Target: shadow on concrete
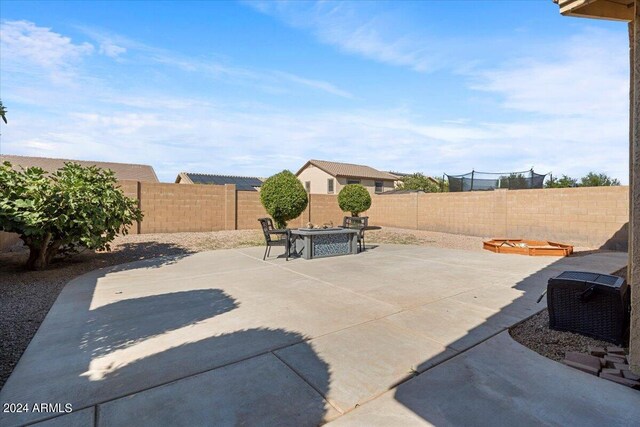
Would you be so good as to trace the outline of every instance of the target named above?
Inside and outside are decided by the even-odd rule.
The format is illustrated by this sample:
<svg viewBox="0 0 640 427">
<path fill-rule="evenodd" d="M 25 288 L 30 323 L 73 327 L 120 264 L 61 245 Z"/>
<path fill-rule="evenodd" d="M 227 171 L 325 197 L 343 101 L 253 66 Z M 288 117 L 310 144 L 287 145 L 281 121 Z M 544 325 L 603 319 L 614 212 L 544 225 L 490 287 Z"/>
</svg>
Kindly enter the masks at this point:
<svg viewBox="0 0 640 427">
<path fill-rule="evenodd" d="M 463 366 L 465 373 L 459 374 L 460 365 L 456 365 L 456 370 L 444 375 L 441 370 L 433 379 L 429 377 L 429 369 L 438 369 L 438 355 L 422 362 L 418 367 L 417 372 L 400 382 L 394 393 L 395 400 L 432 425 L 510 425 L 518 421 L 524 425 L 554 425 L 566 415 L 563 404 L 542 404 L 540 390 L 532 386 L 531 390 L 527 389 L 528 382 L 535 383 L 535 378 L 516 378 L 521 368 L 489 366 L 492 358 L 487 358 L 477 365 Z M 523 306 L 530 306 L 546 287 L 547 280 L 565 270 L 577 269 L 564 262 L 587 254 L 580 253 L 558 260 L 514 284 L 512 288 L 525 292 L 501 308 L 497 312 L 475 327 L 468 330 L 464 336 L 447 346 L 466 350 L 476 345 L 469 345 L 468 336 L 475 334 L 482 335 L 484 341 L 507 329 L 507 318 L 512 318 L 514 311 L 521 312 Z M 567 396 L 562 402 L 580 406 L 583 396 Z M 547 379 L 548 393 L 556 392 L 562 387 Z M 523 320 L 545 309 L 546 304 L 541 303 L 527 316 Z M 504 380 L 501 369 L 515 373 L 514 377 Z M 442 363 L 452 362 L 465 354 L 461 353 Z M 476 371 L 489 372 L 485 377 L 475 375 Z M 496 359 L 501 351 L 512 351 L 506 348 L 496 350 Z M 525 368 L 521 371 L 532 375 Z M 487 363 L 486 370 L 482 363 Z"/>
<path fill-rule="evenodd" d="M 191 336 L 189 328 L 234 310 L 242 304 L 221 289 L 201 289 L 160 294 L 120 300 L 91 309 L 92 295 L 100 279 L 111 273 L 161 267 L 185 257 L 189 254 L 168 245 L 168 257 L 147 259 L 141 254 L 141 262 L 114 266 L 89 273 L 90 286 L 72 282 L 65 290 L 69 304 L 55 305 L 48 318 L 49 322 L 60 322 L 62 335 L 73 338 L 64 343 L 52 335 L 41 337 L 48 341 L 49 355 L 27 353 L 30 365 L 46 368 L 37 379 L 22 371 L 19 376 L 10 377 L 3 391 L 14 390 L 21 394 L 26 392 L 40 400 L 72 403 L 75 411 L 101 403 L 117 405 L 119 398 L 144 391 L 141 396 L 165 386 L 179 386 L 184 378 L 188 380 L 201 376 L 224 379 L 223 383 L 200 381 L 201 391 L 186 390 L 181 401 L 195 414 L 203 408 L 192 406 L 198 402 L 211 406 L 212 416 L 222 416 L 221 423 L 263 424 L 260 417 L 271 420 L 269 425 L 318 425 L 323 422 L 328 406 L 323 396 L 328 394 L 330 379 L 329 367 L 309 348 L 316 358 L 316 365 L 322 367 L 321 381 L 312 388 L 271 351 L 295 344 L 306 345 L 307 337 L 292 331 L 267 328 L 244 329 L 203 338 L 207 331 L 200 327 L 198 336 Z M 143 425 L 164 425 L 176 410 L 175 397 L 163 407 L 161 394 L 155 401 L 143 399 L 141 405 L 150 404 Z M 52 415 L 31 413 L 27 414 L 0 414 L 0 425 L 19 425 L 53 417 Z M 70 308 L 80 312 L 73 317 L 80 321 L 69 325 L 67 312 Z M 237 366 L 231 375 L 217 372 L 231 366 Z M 11 383 L 29 376 L 28 384 Z M 61 379 L 54 381 L 43 381 L 43 376 Z M 126 408 L 116 411 L 126 413 L 128 399 L 123 399 Z M 83 306 L 71 302 L 81 297 Z M 5 393 L 1 398 L 8 401 L 13 397 Z M 252 361 L 258 358 L 262 361 L 257 364 Z M 197 394 L 191 401 L 187 396 Z M 250 363 L 245 370 L 242 363 Z"/>
<path fill-rule="evenodd" d="M 602 249 L 620 251 L 628 251 L 629 237 L 629 226 L 628 221 L 610 238 L 599 248 Z"/>
<path fill-rule="evenodd" d="M 173 264 L 185 257 L 195 253 L 195 251 L 175 243 L 163 243 L 150 241 L 146 242 L 127 243 L 119 245 L 115 250 L 111 251 L 95 252 L 94 256 L 103 263 L 110 265 L 117 265 L 137 261 L 149 260 L 149 267 L 160 267 L 164 265 Z M 124 264 L 123 269 L 130 269 Z M 117 268 L 111 271 L 119 271 Z"/>
<path fill-rule="evenodd" d="M 232 298 L 219 289 L 204 289 L 163 294 L 123 300 L 91 310 L 86 321 L 86 333 L 80 346 L 83 352 L 88 353 L 93 357 L 98 357 L 119 349 L 131 346 L 142 340 L 184 327 L 235 309 L 238 305 Z M 130 321 L 131 313 L 135 314 L 136 322 Z"/>
<path fill-rule="evenodd" d="M 248 425 L 263 424 L 266 419 L 271 418 L 271 425 L 319 425 L 324 421 L 326 400 L 322 397 L 328 394 L 330 380 L 328 365 L 309 347 L 315 358 L 315 364 L 323 370 L 323 379 L 312 389 L 270 351 L 306 341 L 301 334 L 280 329 L 256 328 L 242 330 L 190 342 L 187 334 L 181 336 L 179 345 L 169 344 L 167 348 L 144 357 L 135 358 L 115 367 L 108 366 L 106 371 L 100 373 L 97 387 L 108 387 L 115 390 L 128 390 L 127 394 L 139 391 L 134 384 L 141 383 L 141 389 L 152 387 L 144 393 L 152 392 L 151 398 L 138 398 L 134 412 L 146 409 L 156 415 L 148 416 L 145 425 L 156 423 L 164 424 L 176 416 L 172 400 L 163 403 L 163 393 L 154 391 L 154 387 L 174 381 L 201 375 L 207 377 L 198 383 L 205 393 L 211 393 L 209 404 L 225 406 L 212 409 L 211 417 L 222 416 L 221 422 L 235 422 Z M 239 303 L 220 289 L 207 289 L 163 294 L 115 302 L 90 311 L 87 326 L 88 332 L 80 347 L 88 361 L 86 370 L 91 371 L 91 362 L 102 356 L 133 347 L 143 341 L 226 313 L 239 307 Z M 272 356 L 271 365 L 276 364 L 281 368 L 272 372 L 267 365 L 263 371 L 232 375 L 219 374 L 225 379 L 219 387 L 202 385 L 215 380 L 218 368 L 238 365 L 249 359 L 266 354 Z M 280 395 L 286 395 L 292 385 L 300 388 L 299 401 L 283 401 Z M 189 397 L 179 411 L 191 410 L 196 413 L 202 409 L 196 406 L 200 399 Z M 123 408 L 116 410 L 116 414 L 133 408 L 125 402 Z M 288 372 L 293 380 L 281 383 Z M 135 313 L 136 322 L 132 322 L 128 313 Z M 153 378 L 148 384 L 144 385 L 149 376 Z M 182 390 L 188 393 L 197 393 L 192 390 Z M 296 408 L 296 404 L 303 404 L 302 408 Z"/>
<path fill-rule="evenodd" d="M 105 416 L 114 415 L 126 422 L 127 417 L 139 412 L 153 414 L 147 416 L 144 425 L 183 425 L 189 418 L 188 411 L 206 419 L 206 425 L 215 425 L 316 426 L 325 423 L 327 403 L 323 396 L 328 395 L 330 384 L 329 367 L 308 344 L 303 344 L 314 357 L 313 363 L 316 368 L 321 369 L 320 382 L 315 383 L 313 388 L 270 351 L 305 341 L 305 337 L 297 333 L 279 329 L 257 328 L 243 330 L 177 346 L 136 361 L 109 373 L 105 378 L 113 385 L 127 383 L 152 367 L 165 366 L 169 372 L 177 369 L 175 361 L 186 360 L 196 366 L 205 363 L 206 359 L 219 361 L 220 366 L 201 373 L 196 372 L 176 383 L 158 387 L 132 397 L 133 401 L 113 401 L 114 409 L 100 412 Z M 165 399 L 165 394 L 175 395 L 185 391 L 180 408 L 174 406 L 175 398 Z M 239 354 L 245 353 L 248 343 L 257 350 L 241 361 L 237 360 Z M 195 396 L 196 393 L 210 393 L 209 397 Z M 123 418 L 122 410 L 127 416 Z"/>
<path fill-rule="evenodd" d="M 26 270 L 25 265 L 29 251 L 9 252 L 0 253 L 0 312 L 7 327 L 0 327 L 0 385 L 1 390 L 18 361 L 67 282 L 85 273 L 115 265 L 110 271 L 121 271 L 138 267 L 120 266 L 120 264 L 134 261 L 145 260 L 148 268 L 155 268 L 174 263 L 192 253 L 190 249 L 174 243 L 138 242 L 119 245 L 111 252 L 101 252 L 85 251 L 72 256 L 55 259 L 48 269 L 40 271 Z"/>
</svg>

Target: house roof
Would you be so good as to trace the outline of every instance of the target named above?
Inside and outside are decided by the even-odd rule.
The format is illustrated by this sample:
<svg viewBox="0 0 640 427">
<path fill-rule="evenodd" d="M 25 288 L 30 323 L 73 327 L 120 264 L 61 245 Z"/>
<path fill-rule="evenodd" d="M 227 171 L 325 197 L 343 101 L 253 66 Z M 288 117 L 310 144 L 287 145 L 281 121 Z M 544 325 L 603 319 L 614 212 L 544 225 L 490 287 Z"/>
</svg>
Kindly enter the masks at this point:
<svg viewBox="0 0 640 427">
<path fill-rule="evenodd" d="M 387 172 L 380 171 L 371 167 L 364 165 L 318 160 L 311 159 L 297 172 L 297 176 L 310 165 L 317 167 L 322 170 L 335 177 L 346 177 L 371 179 L 390 180 L 394 181 L 398 179 L 393 175 Z"/>
<path fill-rule="evenodd" d="M 553 0 L 554 3 L 558 4 L 561 14 L 567 16 L 583 17 L 590 18 L 616 20 L 630 22 L 634 20 L 635 16 L 635 12 L 632 6 L 635 0 Z"/>
<path fill-rule="evenodd" d="M 106 162 L 83 160 L 37 157 L 28 156 L 8 155 L 1 154 L 0 157 L 0 162 L 9 161 L 14 167 L 19 166 L 24 168 L 33 167 L 39 167 L 50 173 L 51 173 L 64 166 L 64 163 L 71 162 L 77 163 L 84 167 L 91 166 L 96 166 L 102 169 L 110 169 L 115 173 L 117 180 L 133 180 L 145 182 L 159 182 L 156 174 L 152 166 L 148 165 L 124 163 Z"/>
<path fill-rule="evenodd" d="M 407 173 L 405 173 L 390 171 L 387 172 L 397 178 L 401 178 L 412 175 L 413 174 Z"/>
<path fill-rule="evenodd" d="M 403 180 L 404 178 L 416 175 L 416 173 L 405 173 L 389 171 L 390 174 L 394 176 L 399 180 Z M 434 183 L 439 184 L 439 181 L 435 178 L 429 175 L 424 175 L 427 179 Z"/>
<path fill-rule="evenodd" d="M 380 194 L 386 195 L 399 194 L 404 194 L 417 193 L 419 192 L 424 193 L 424 191 L 420 190 L 409 190 L 399 189 L 395 189 L 393 190 L 385 191 L 381 193 L 377 193 Z"/>
<path fill-rule="evenodd" d="M 185 172 L 181 172 L 176 179 L 176 183 L 183 181 L 187 183 L 196 184 L 202 184 L 219 185 L 232 184 L 236 185 L 236 189 L 242 191 L 256 191 L 256 188 L 261 187 L 263 182 L 260 178 L 254 177 L 238 176 L 222 175 L 208 174 Z"/>
</svg>

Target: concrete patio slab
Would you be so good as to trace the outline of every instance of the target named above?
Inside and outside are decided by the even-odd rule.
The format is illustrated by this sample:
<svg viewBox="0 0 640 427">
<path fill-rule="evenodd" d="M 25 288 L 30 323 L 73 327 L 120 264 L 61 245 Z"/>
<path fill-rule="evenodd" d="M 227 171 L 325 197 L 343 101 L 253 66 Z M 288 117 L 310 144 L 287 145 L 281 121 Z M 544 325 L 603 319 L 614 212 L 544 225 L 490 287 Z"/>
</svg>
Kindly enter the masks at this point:
<svg viewBox="0 0 640 427">
<path fill-rule="evenodd" d="M 476 307 L 487 309 L 496 312 L 500 312 L 506 315 L 517 318 L 526 318 L 538 312 L 546 307 L 546 298 L 542 298 L 539 304 L 536 302 L 543 289 L 546 289 L 546 283 L 541 280 L 538 284 L 540 289 L 537 291 L 525 292 L 518 289 L 495 285 L 484 287 L 461 293 L 451 297 L 451 300 L 464 303 Z"/>
<path fill-rule="evenodd" d="M 546 278 L 559 272 L 558 260 L 408 246 L 382 245 L 357 255 L 314 260 L 262 259 L 263 248 L 213 251 L 138 262 L 95 271 L 71 281 L 64 289 L 0 393 L 0 402 L 70 402 L 79 411 L 137 394 L 141 396 L 167 384 L 275 352 L 321 395 L 334 400 L 344 409 L 373 398 L 403 377 L 412 367 L 420 372 L 451 356 L 452 351 L 468 348 L 529 315 L 530 303 L 546 285 Z M 625 265 L 626 258 L 614 252 L 571 258 L 569 265 L 576 269 L 597 268 L 609 273 Z M 0 425 L 12 426 L 45 420 L 53 414 L 0 414 Z M 323 367 L 327 371 L 328 387 L 321 387 Z"/>
<path fill-rule="evenodd" d="M 386 319 L 403 327 L 411 329 L 446 346 L 459 351 L 464 350 L 516 323 L 521 319 L 504 313 L 477 306 L 467 304 L 450 299 L 445 299 L 414 309 L 390 316 Z"/>
<path fill-rule="evenodd" d="M 318 389 L 326 374 L 326 367 L 322 364 L 328 364 L 331 368 L 332 385 L 325 396 L 336 407 L 345 412 L 384 392 L 411 375 L 428 357 L 431 361 L 431 366 L 420 366 L 423 370 L 453 356 L 456 352 L 409 329 L 401 327 L 385 319 L 381 319 L 329 334 L 313 340 L 276 351 L 276 354 L 308 382 Z"/>
<path fill-rule="evenodd" d="M 267 354 L 158 387 L 100 405 L 98 427 L 117 427 L 134 424 L 139 427 L 174 426 L 230 426 L 234 425 L 303 426 L 316 426 L 340 414 L 324 400 L 321 395 L 271 354 Z M 326 389 L 329 384 L 327 369 L 321 387 Z"/>
<path fill-rule="evenodd" d="M 95 417 L 95 407 L 91 407 L 81 410 L 72 412 L 68 414 L 60 416 L 34 424 L 35 427 L 86 427 L 94 425 Z"/>
<path fill-rule="evenodd" d="M 640 416 L 640 393 L 625 387 L 570 368 L 539 355 L 515 342 L 506 331 L 437 366 L 332 422 L 330 426 L 471 425 L 507 425 L 530 426 L 550 425 L 611 426 L 635 426 Z"/>
</svg>

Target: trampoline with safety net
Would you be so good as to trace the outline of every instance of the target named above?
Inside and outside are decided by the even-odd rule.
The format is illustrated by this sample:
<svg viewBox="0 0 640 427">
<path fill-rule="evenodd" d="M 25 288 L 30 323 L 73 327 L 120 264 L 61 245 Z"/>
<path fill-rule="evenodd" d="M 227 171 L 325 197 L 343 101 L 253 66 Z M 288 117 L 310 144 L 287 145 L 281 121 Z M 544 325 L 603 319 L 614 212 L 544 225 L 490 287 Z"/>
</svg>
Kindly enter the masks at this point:
<svg viewBox="0 0 640 427">
<path fill-rule="evenodd" d="M 544 181 L 547 174 L 538 174 L 531 169 L 527 171 L 502 173 L 479 172 L 474 170 L 469 173 L 461 175 L 454 175 L 444 174 L 448 182 L 450 192 L 485 191 L 489 191 L 497 189 L 508 189 L 512 190 L 519 189 L 530 189 L 543 188 Z"/>
</svg>

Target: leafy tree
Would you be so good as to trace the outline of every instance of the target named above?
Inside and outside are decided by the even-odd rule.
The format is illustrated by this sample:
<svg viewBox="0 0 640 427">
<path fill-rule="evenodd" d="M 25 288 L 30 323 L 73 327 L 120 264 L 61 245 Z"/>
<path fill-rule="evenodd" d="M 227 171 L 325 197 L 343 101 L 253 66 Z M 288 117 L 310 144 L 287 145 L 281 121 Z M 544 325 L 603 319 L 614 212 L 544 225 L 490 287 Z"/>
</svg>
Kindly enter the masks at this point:
<svg viewBox="0 0 640 427">
<path fill-rule="evenodd" d="M 545 188 L 565 188 L 574 187 L 578 186 L 577 180 L 566 175 L 561 175 L 563 176 L 559 178 L 553 179 L 553 177 L 546 181 Z"/>
<path fill-rule="evenodd" d="M 4 162 L 0 167 L 0 230 L 18 233 L 30 251 L 26 266 L 30 269 L 40 270 L 46 268 L 57 254 L 76 252 L 80 247 L 95 250 L 110 250 L 110 243 L 118 233 L 127 234 L 127 229 L 133 222 L 142 220 L 142 214 L 135 200 L 127 197 L 117 186 L 117 181 L 113 172 L 92 166 L 83 167 L 76 163 L 67 163 L 48 177 L 43 169 L 36 167 L 18 170 L 14 170 L 9 162 Z"/>
<path fill-rule="evenodd" d="M 8 123 L 6 117 L 7 110 L 6 109 L 3 105 L 1 99 L 0 101 L 0 117 L 4 122 L 6 124 Z"/>
<path fill-rule="evenodd" d="M 580 186 L 586 187 L 607 186 L 619 186 L 620 184 L 619 180 L 614 178 L 610 177 L 604 173 L 589 172 L 588 174 L 581 178 L 580 182 Z"/>
<path fill-rule="evenodd" d="M 417 190 L 427 192 L 441 192 L 443 187 L 442 183 L 438 182 L 435 182 L 430 178 L 421 173 L 415 173 L 402 178 L 401 182 L 398 186 L 398 189 L 403 190 Z"/>
<path fill-rule="evenodd" d="M 449 192 L 449 182 L 443 178 L 433 178 L 437 181 L 437 185 L 438 187 L 440 192 Z"/>
<path fill-rule="evenodd" d="M 347 212 L 351 212 L 352 216 L 357 217 L 360 213 L 369 209 L 372 201 L 369 192 L 366 188 L 359 184 L 348 184 L 342 188 L 338 195 L 338 203 L 342 211 Z"/>
<path fill-rule="evenodd" d="M 528 178 L 524 175 L 520 173 L 511 173 L 507 175 L 500 176 L 499 181 L 499 188 L 516 189 L 525 189 L 530 188 L 530 178 Z"/>
<path fill-rule="evenodd" d="M 298 218 L 306 208 L 308 203 L 308 196 L 302 184 L 296 176 L 288 170 L 283 171 L 268 178 L 261 187 L 260 192 L 260 198 L 263 206 L 275 222 L 277 228 L 286 228 L 288 220 Z"/>
</svg>

